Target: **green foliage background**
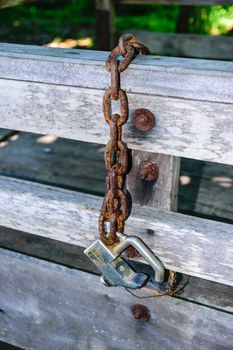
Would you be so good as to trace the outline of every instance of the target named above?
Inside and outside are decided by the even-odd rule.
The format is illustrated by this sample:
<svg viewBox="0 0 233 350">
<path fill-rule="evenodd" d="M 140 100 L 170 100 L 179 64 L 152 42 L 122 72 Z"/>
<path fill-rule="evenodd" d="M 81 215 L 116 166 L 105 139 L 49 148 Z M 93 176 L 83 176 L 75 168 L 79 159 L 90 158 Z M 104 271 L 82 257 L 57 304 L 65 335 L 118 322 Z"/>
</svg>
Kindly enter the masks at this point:
<svg viewBox="0 0 233 350">
<path fill-rule="evenodd" d="M 95 9 L 94 0 L 41 0 L 39 1 L 0 10 L 0 41 L 33 44 L 45 44 L 57 38 L 80 38 L 88 36 L 94 38 L 95 16 Z M 117 6 L 116 13 L 116 25 L 118 30 L 137 29 L 143 29 L 158 32 L 175 32 L 177 19 L 180 11 L 180 6 L 144 5 Z M 214 34 L 229 34 L 233 27 L 233 6 L 214 6 L 210 7 L 207 6 L 203 7 L 196 7 L 193 15 L 190 19 L 189 28 L 189 33 Z"/>
</svg>

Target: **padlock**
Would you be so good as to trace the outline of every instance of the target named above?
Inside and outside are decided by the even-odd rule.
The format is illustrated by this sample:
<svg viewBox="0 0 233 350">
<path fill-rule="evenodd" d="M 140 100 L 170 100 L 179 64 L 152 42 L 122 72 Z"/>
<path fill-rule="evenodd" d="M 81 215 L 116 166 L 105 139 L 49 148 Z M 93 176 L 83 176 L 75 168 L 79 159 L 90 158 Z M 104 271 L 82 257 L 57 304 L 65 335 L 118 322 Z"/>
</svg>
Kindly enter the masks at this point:
<svg viewBox="0 0 233 350">
<path fill-rule="evenodd" d="M 117 231 L 119 242 L 111 246 L 106 246 L 102 241 L 98 240 L 85 250 L 84 252 L 93 262 L 100 271 L 102 275 L 102 281 L 108 286 L 120 286 L 133 289 L 141 288 L 146 285 L 150 278 L 148 274 L 136 271 L 121 255 L 129 246 L 133 246 L 154 270 L 154 280 L 156 283 L 160 283 L 164 281 L 165 271 L 163 264 L 146 245 L 141 239 L 135 236 L 128 236 Z"/>
</svg>

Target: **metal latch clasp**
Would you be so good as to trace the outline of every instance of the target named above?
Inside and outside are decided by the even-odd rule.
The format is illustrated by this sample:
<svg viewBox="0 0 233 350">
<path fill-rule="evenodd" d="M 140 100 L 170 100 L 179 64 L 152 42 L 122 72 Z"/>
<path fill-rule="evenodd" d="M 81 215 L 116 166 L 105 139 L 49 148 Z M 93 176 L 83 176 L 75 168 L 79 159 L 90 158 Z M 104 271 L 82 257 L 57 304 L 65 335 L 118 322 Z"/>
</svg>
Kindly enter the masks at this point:
<svg viewBox="0 0 233 350">
<path fill-rule="evenodd" d="M 98 240 L 85 250 L 84 252 L 93 262 L 101 272 L 104 282 L 109 286 L 122 286 L 128 288 L 135 289 L 140 288 L 146 285 L 150 277 L 146 274 L 141 272 L 136 272 L 134 269 L 121 255 L 129 246 L 133 246 L 148 263 L 153 269 L 155 274 L 154 281 L 160 283 L 164 281 L 165 275 L 165 270 L 162 263 L 147 246 L 141 239 L 135 236 L 128 236 L 119 232 L 116 233 L 120 241 L 112 246 L 106 246 L 102 241 Z"/>
</svg>

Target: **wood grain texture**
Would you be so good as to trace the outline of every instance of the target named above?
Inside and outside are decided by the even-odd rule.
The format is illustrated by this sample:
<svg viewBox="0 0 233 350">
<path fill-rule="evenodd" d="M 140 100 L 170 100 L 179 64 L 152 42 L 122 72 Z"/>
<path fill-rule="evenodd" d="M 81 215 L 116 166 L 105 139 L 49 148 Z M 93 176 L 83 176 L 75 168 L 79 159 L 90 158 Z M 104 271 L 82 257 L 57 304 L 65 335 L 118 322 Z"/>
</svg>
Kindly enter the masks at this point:
<svg viewBox="0 0 233 350">
<path fill-rule="evenodd" d="M 225 311 L 233 314 L 233 289 L 232 287 L 209 281 L 194 277 L 190 277 L 188 285 L 185 287 L 184 291 L 178 298 L 207 306 L 213 308 Z"/>
<path fill-rule="evenodd" d="M 104 151 L 105 147 L 103 145 L 86 143 L 78 141 L 58 138 L 52 135 L 40 135 L 28 133 L 20 133 L 17 140 L 13 141 L 9 140 L 7 144 L 0 149 L 0 174 L 13 177 L 26 179 L 30 181 L 46 183 L 52 185 L 102 196 L 104 192 L 104 184 L 106 175 L 106 171 L 104 163 Z"/>
<path fill-rule="evenodd" d="M 128 187 L 133 203 L 150 206 L 157 208 L 174 211 L 177 211 L 178 188 L 180 168 L 180 159 L 177 157 L 169 156 L 155 153 L 138 151 L 132 151 L 132 168 L 128 175 L 127 181 Z M 145 161 L 150 161 L 158 166 L 159 170 L 159 178 L 155 181 L 151 181 L 141 180 L 139 176 L 139 165 Z"/>
<path fill-rule="evenodd" d="M 232 103 L 233 97 L 233 62 L 211 61 L 205 60 L 174 58 L 155 56 L 138 56 L 121 76 L 121 82 L 122 88 L 129 92 L 141 94 L 148 94 L 189 99 L 201 101 L 223 102 Z M 109 73 L 103 68 L 109 52 L 103 52 L 87 50 L 67 49 L 61 49 L 0 43 L 0 78 L 38 82 L 50 84 L 56 84 L 97 89 L 105 89 L 109 87 L 110 81 Z"/>
<path fill-rule="evenodd" d="M 132 213 L 126 223 L 126 233 L 130 235 L 136 235 L 142 238 L 160 258 L 168 269 L 169 269 L 229 285 L 233 285 L 233 235 L 233 226 L 226 224 L 169 212 L 156 210 L 145 206 L 134 206 Z M 82 246 L 88 246 L 98 237 L 97 225 L 102 199 L 98 197 L 78 193 L 49 186 L 9 178 L 2 176 L 0 180 L 0 199 L 2 206 L 0 213 L 0 219 L 1 225 L 41 236 Z"/>
<path fill-rule="evenodd" d="M 0 128 L 0 142 L 4 142 L 12 133 L 12 131 L 7 129 L 4 129 Z"/>
<path fill-rule="evenodd" d="M 0 174 L 4 175 L 66 188 L 82 192 L 103 196 L 104 192 L 104 182 L 106 175 L 106 171 L 104 163 L 104 151 L 105 147 L 102 145 L 72 140 L 50 137 L 28 133 L 20 133 L 16 141 L 9 139 L 6 146 L 1 148 L 0 155 Z M 233 171 L 231 166 L 207 162 L 209 163 L 183 158 L 181 163 L 179 192 L 178 211 L 184 211 L 189 214 L 198 216 L 205 215 L 225 219 L 233 220 Z M 148 194 L 143 196 L 135 196 L 133 201 L 138 200 L 142 205 L 142 200 L 148 201 Z M 169 184 L 165 176 L 162 185 L 164 191 L 168 191 Z M 159 189 L 156 182 L 152 187 L 159 198 Z M 165 155 L 160 155 L 161 159 L 170 159 Z M 152 157 L 152 153 L 148 153 L 148 157 Z M 137 184 L 141 189 L 142 183 Z"/>
<path fill-rule="evenodd" d="M 233 207 L 233 166 L 223 166 L 219 164 L 209 163 L 203 169 L 202 178 L 198 193 L 197 200 L 195 206 L 195 211 L 203 214 L 204 215 L 212 215 L 216 217 L 220 217 L 228 219 L 233 221 L 233 213 L 230 211 Z"/>
<path fill-rule="evenodd" d="M 102 285 L 98 277 L 79 271 L 67 268 L 13 252 L 0 249 L 0 306 L 1 310 L 0 323 L 0 339 L 28 350 L 54 350 L 70 350 L 74 349 L 91 350 L 125 350 L 133 348 L 137 350 L 144 348 L 159 350 L 200 350 L 213 350 L 228 349 L 232 348 L 233 316 L 222 312 L 184 301 L 166 297 L 156 299 L 144 300 L 140 303 L 149 309 L 151 317 L 148 322 L 139 321 L 134 319 L 131 312 L 131 306 L 139 302 L 123 289 L 117 288 L 108 288 Z"/>
<path fill-rule="evenodd" d="M 233 104 L 202 102 L 190 100 L 130 93 L 128 94 L 130 110 L 129 122 L 123 128 L 123 137 L 127 143 L 129 148 L 152 152 L 162 153 L 229 164 L 233 164 L 233 125 L 232 120 Z M 101 108 L 103 91 L 94 89 L 87 89 L 68 86 L 60 86 L 53 84 L 46 84 L 0 79 L 0 123 L 1 127 L 40 133 L 51 133 L 58 136 L 85 141 L 107 144 L 109 132 L 107 124 L 104 122 Z M 143 134 L 135 128 L 131 120 L 131 116 L 134 110 L 141 107 L 145 107 L 152 111 L 156 117 L 157 123 L 153 130 Z"/>
<path fill-rule="evenodd" d="M 192 5 L 190 6 L 197 5 L 232 5 L 232 0 L 185 0 L 117 0 L 117 3 L 124 4 L 140 4 L 144 5 L 149 4 L 158 4 L 177 5 Z"/>
<path fill-rule="evenodd" d="M 0 244 L 1 248 L 8 249 L 35 257 L 40 259 L 47 260 L 69 267 L 92 273 L 99 274 L 95 266 L 87 257 L 83 252 L 84 248 L 51 239 L 30 234 L 20 231 L 9 229 L 4 227 L 0 227 Z M 191 301 L 212 308 L 228 312 L 233 314 L 233 288 L 229 286 L 193 277 L 189 277 L 189 282 L 182 294 L 176 297 L 182 300 Z"/>
<path fill-rule="evenodd" d="M 151 52 L 158 55 L 168 55 L 168 56 L 200 58 L 210 59 L 227 60 L 233 60 L 233 36 L 212 36 L 206 35 L 184 34 L 156 33 L 145 31 L 133 30 L 139 41 L 143 43 L 150 48 Z"/>
<path fill-rule="evenodd" d="M 146 151 L 154 151 L 179 156 L 184 156 L 232 164 L 232 123 L 230 115 L 232 116 L 233 64 L 229 62 L 211 62 L 200 60 L 171 59 L 151 56 L 152 57 L 139 57 L 122 76 L 122 86 L 133 93 L 130 97 L 131 109 L 145 106 L 149 107 L 159 118 L 155 133 L 143 136 L 127 125 L 130 130 L 126 131 L 126 138 L 130 147 L 134 149 L 139 148 Z M 0 74 L 3 90 L 1 103 L 3 114 L 1 124 L 8 128 L 12 127 L 11 122 L 16 125 L 18 129 L 45 133 L 49 130 L 61 136 L 96 142 L 106 142 L 106 136 L 101 135 L 99 125 L 97 127 L 98 131 L 88 128 L 92 135 L 86 135 L 84 121 L 79 119 L 88 113 L 92 114 L 86 120 L 90 121 L 94 114 L 96 119 L 101 116 L 102 126 L 102 114 L 99 107 L 103 93 L 98 90 L 105 88 L 109 85 L 109 75 L 103 68 L 107 53 L 81 50 L 69 50 L 41 48 L 19 45 L 0 44 Z M 75 132 L 79 120 L 82 130 Z M 29 84 L 28 80 L 47 84 Z M 203 100 L 229 103 L 214 104 Z M 12 119 L 15 114 L 20 118 L 20 122 Z M 160 135 L 164 138 L 161 145 L 159 139 Z M 46 122 L 41 123 L 42 113 Z M 144 94 L 161 95 L 151 97 Z M 64 125 L 58 124 L 61 118 Z M 6 112 L 10 118 L 5 118 Z M 25 81 L 17 82 L 13 79 Z M 93 111 L 100 111 L 97 115 Z M 12 99 L 18 103 L 13 104 Z M 151 143 L 155 146 L 152 150 Z M 176 120 L 174 126 L 174 116 Z M 133 140 L 131 144 L 131 134 Z"/>
</svg>

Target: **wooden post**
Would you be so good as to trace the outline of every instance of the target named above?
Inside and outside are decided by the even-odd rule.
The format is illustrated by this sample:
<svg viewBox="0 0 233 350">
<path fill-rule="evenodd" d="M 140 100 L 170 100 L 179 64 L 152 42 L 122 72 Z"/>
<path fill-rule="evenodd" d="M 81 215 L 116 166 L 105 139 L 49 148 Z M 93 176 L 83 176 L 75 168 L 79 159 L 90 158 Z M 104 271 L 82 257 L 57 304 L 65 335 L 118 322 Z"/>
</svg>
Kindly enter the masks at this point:
<svg viewBox="0 0 233 350">
<path fill-rule="evenodd" d="M 186 5 L 180 7 L 180 12 L 177 21 L 176 33 L 189 33 L 189 19 L 193 13 L 195 8 L 195 6 Z"/>
<path fill-rule="evenodd" d="M 113 0 L 96 0 L 96 46 L 98 50 L 109 50 L 113 48 L 114 42 L 114 7 Z"/>
<path fill-rule="evenodd" d="M 161 209 L 176 211 L 177 209 L 177 202 L 178 184 L 179 176 L 180 158 L 172 156 L 160 154 L 141 151 L 132 151 L 132 168 L 128 177 L 128 186 L 133 202 L 140 205 L 146 205 Z M 159 168 L 159 176 L 157 180 L 152 182 L 140 179 L 139 174 L 139 167 L 142 162 L 148 160 L 157 164 Z"/>
</svg>

